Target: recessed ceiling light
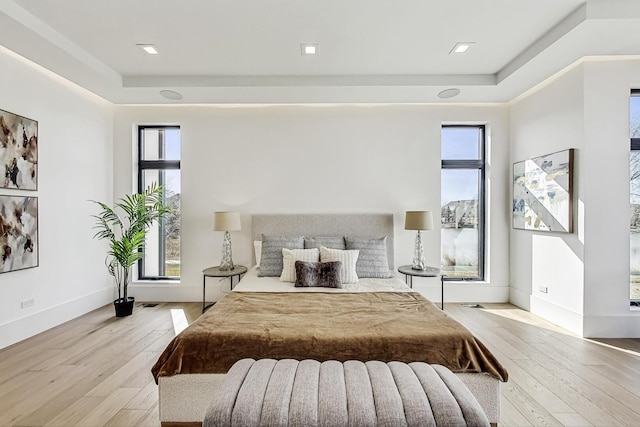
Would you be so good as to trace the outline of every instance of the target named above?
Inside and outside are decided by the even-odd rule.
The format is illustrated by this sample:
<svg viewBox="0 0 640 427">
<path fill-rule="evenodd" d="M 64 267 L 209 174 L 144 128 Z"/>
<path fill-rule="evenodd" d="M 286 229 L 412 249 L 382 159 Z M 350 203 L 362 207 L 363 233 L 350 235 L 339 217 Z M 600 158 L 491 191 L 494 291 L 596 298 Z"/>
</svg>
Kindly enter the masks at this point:
<svg viewBox="0 0 640 427">
<path fill-rule="evenodd" d="M 449 88 L 451 89 L 446 89 L 440 92 L 439 92 L 437 96 L 442 99 L 445 99 L 452 98 L 460 94 L 460 89 L 456 88 Z"/>
<path fill-rule="evenodd" d="M 178 92 L 171 90 L 161 90 L 159 94 L 165 98 L 172 100 L 181 100 L 184 96 Z"/>
<path fill-rule="evenodd" d="M 301 51 L 302 55 L 316 55 L 318 52 L 318 44 L 301 44 Z"/>
<path fill-rule="evenodd" d="M 453 53 L 459 54 L 467 52 L 467 50 L 476 42 L 458 42 L 453 48 L 450 52 L 450 54 Z"/>
<path fill-rule="evenodd" d="M 158 54 L 158 50 L 157 49 L 154 45 L 150 44 L 137 44 L 137 46 L 144 50 L 147 54 L 153 55 L 157 55 Z"/>
</svg>

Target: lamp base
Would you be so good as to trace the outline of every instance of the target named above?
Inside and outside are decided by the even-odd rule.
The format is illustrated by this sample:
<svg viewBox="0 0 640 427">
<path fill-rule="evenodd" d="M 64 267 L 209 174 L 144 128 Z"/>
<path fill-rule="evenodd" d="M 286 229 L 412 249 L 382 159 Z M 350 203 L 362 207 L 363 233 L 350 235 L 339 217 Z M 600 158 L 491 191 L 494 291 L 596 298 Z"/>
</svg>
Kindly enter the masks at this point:
<svg viewBox="0 0 640 427">
<path fill-rule="evenodd" d="M 425 266 L 424 249 L 421 236 L 421 232 L 419 229 L 416 236 L 414 252 L 414 257 L 412 265 L 412 270 L 425 270 Z"/>
<path fill-rule="evenodd" d="M 221 262 L 219 269 L 221 271 L 230 271 L 234 269 L 235 267 L 235 266 L 232 262 L 231 264 L 227 263 Z"/>
<path fill-rule="evenodd" d="M 231 239 L 229 231 L 225 231 L 223 242 L 222 253 L 222 258 L 219 269 L 221 271 L 229 271 L 234 269 L 235 267 L 232 260 L 232 256 Z"/>
</svg>

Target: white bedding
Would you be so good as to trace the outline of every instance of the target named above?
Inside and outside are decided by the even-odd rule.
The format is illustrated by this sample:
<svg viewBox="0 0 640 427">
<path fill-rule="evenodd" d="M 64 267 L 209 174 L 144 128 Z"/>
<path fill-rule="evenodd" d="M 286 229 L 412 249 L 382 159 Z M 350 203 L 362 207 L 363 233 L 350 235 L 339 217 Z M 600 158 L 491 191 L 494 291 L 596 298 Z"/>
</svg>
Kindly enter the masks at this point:
<svg viewBox="0 0 640 427">
<path fill-rule="evenodd" d="M 234 287 L 233 291 L 240 292 L 414 292 L 405 283 L 401 278 L 395 275 L 388 279 L 370 278 L 360 278 L 356 284 L 344 284 L 342 289 L 317 287 L 295 287 L 294 283 L 286 282 L 281 282 L 278 277 L 258 277 L 259 270 L 255 266 L 247 272 L 239 283 Z"/>
</svg>

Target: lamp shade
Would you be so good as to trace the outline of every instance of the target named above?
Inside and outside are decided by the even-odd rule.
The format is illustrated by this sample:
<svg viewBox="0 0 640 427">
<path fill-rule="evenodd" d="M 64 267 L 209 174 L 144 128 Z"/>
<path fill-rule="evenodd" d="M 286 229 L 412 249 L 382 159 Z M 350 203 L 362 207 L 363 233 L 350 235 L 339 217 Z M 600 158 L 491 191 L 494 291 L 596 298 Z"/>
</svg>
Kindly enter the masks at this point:
<svg viewBox="0 0 640 427">
<path fill-rule="evenodd" d="M 405 222 L 405 230 L 430 230 L 434 228 L 433 223 L 433 216 L 431 211 L 406 211 Z"/>
<path fill-rule="evenodd" d="M 240 216 L 238 212 L 214 212 L 214 222 L 213 231 L 234 231 L 241 230 Z"/>
</svg>

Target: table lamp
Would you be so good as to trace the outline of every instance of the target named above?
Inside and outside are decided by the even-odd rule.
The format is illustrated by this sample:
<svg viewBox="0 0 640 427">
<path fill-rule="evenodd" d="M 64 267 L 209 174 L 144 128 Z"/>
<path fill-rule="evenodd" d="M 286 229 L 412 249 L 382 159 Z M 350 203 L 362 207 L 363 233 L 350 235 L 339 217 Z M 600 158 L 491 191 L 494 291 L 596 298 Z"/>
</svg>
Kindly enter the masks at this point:
<svg viewBox="0 0 640 427">
<path fill-rule="evenodd" d="M 415 242 L 414 255 L 412 266 L 413 270 L 425 270 L 425 266 L 424 249 L 422 241 L 421 232 L 423 230 L 429 230 L 433 229 L 433 216 L 431 211 L 406 211 L 405 222 L 405 230 L 417 230 L 417 234 Z"/>
<path fill-rule="evenodd" d="M 222 258 L 219 269 L 222 271 L 227 271 L 235 269 L 232 259 L 232 252 L 230 231 L 234 231 L 241 230 L 240 216 L 238 212 L 214 212 L 214 222 L 213 231 L 225 231 L 223 242 L 222 251 Z"/>
</svg>

